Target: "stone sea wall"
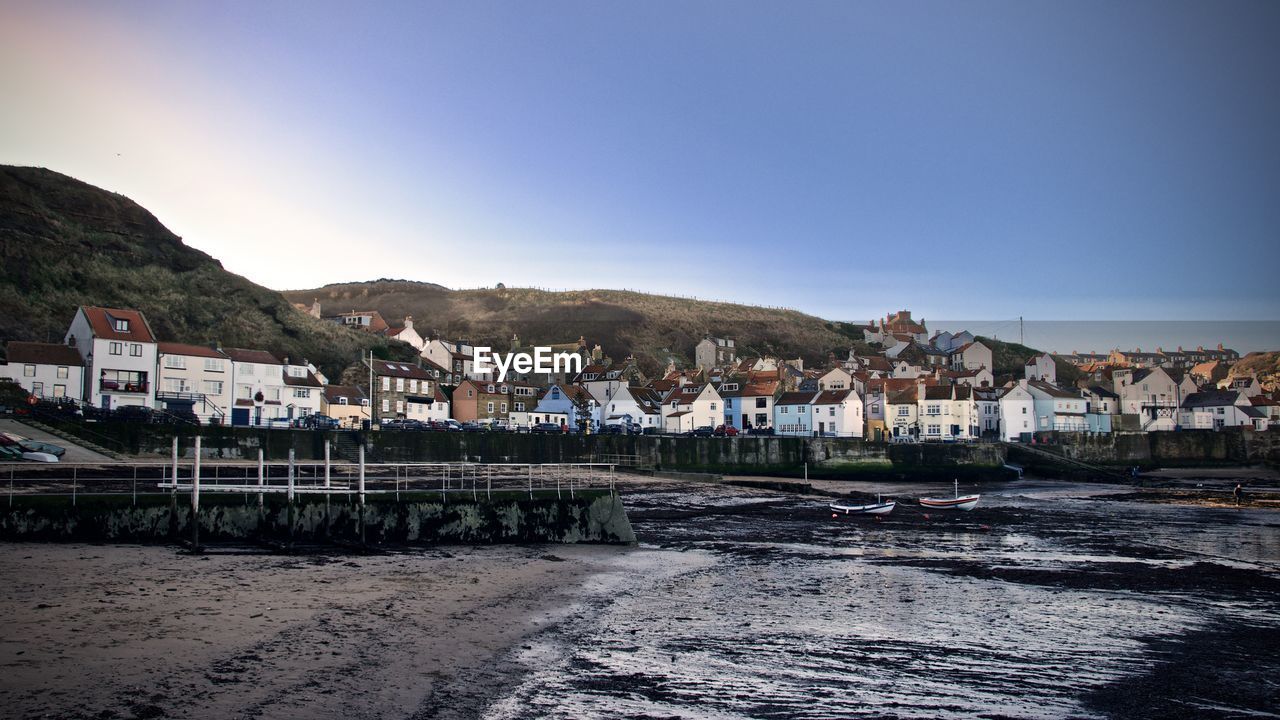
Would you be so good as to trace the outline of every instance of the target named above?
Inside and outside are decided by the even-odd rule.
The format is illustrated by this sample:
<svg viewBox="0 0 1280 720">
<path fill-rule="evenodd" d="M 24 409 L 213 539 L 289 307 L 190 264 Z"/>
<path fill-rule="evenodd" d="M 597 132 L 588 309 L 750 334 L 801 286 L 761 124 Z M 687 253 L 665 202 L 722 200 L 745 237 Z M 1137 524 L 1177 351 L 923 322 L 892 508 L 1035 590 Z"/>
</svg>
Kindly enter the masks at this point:
<svg viewBox="0 0 1280 720">
<path fill-rule="evenodd" d="M 256 541 L 274 544 L 319 543 L 386 545 L 419 545 L 463 543 L 633 543 L 636 539 L 619 496 L 605 491 L 578 492 L 574 498 L 536 493 L 532 499 L 525 493 L 507 491 L 486 499 L 483 491 L 477 499 L 468 494 L 404 493 L 399 501 L 390 496 L 374 496 L 362 507 L 346 496 L 335 496 L 326 502 L 323 496 L 309 495 L 290 506 L 281 496 L 267 496 L 260 508 L 255 495 L 202 495 L 198 514 L 191 512 L 189 495 L 145 494 L 134 500 L 128 495 L 83 495 L 73 500 L 67 496 L 15 496 L 13 505 L 0 511 L 0 541 L 159 542 L 197 538 L 201 542 L 228 541 Z"/>
</svg>

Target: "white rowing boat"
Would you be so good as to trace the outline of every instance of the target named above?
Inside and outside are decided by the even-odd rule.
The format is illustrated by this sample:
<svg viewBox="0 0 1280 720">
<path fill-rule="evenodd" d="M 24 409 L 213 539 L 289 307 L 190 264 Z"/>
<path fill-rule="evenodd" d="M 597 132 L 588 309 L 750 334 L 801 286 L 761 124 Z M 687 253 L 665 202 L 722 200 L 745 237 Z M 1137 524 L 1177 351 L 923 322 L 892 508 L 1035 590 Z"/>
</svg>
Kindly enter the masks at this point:
<svg viewBox="0 0 1280 720">
<path fill-rule="evenodd" d="M 834 503 L 829 506 L 833 512 L 845 514 L 862 514 L 881 515 L 890 513 L 896 506 L 896 501 L 892 500 L 882 502 L 878 496 L 877 502 L 871 504 L 857 505 L 849 505 Z"/>
<path fill-rule="evenodd" d="M 920 498 L 920 504 L 925 507 L 937 509 L 952 509 L 964 511 L 970 511 L 977 505 L 980 498 L 978 494 L 963 496 L 959 496 L 958 491 L 958 480 L 955 480 L 955 496 L 951 498 Z"/>
</svg>

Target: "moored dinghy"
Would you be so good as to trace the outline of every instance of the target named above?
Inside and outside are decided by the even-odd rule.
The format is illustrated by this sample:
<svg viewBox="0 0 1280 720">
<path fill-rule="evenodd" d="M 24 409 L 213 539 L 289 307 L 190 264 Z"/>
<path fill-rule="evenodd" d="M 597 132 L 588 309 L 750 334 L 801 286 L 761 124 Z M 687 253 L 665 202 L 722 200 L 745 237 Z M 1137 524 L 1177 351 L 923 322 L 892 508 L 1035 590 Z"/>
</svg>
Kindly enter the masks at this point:
<svg viewBox="0 0 1280 720">
<path fill-rule="evenodd" d="M 954 481 L 955 487 L 955 496 L 952 498 L 921 498 L 919 503 L 923 506 L 938 509 L 953 509 L 965 511 L 972 510 L 977 504 L 980 498 L 978 494 L 963 496 L 959 496 L 958 489 L 958 479 Z"/>
<path fill-rule="evenodd" d="M 834 503 L 829 506 L 833 512 L 845 514 L 861 514 L 882 515 L 891 512 L 896 506 L 896 500 L 882 501 L 878 495 L 877 500 L 874 504 L 852 505 Z"/>
</svg>

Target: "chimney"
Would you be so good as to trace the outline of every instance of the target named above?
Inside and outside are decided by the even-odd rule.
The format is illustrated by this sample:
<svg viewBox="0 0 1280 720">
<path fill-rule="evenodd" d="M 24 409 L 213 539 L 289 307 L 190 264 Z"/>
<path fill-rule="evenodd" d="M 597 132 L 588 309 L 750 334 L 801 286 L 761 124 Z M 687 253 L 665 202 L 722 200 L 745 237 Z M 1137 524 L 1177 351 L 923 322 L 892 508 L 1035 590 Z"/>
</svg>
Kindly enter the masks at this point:
<svg viewBox="0 0 1280 720">
<path fill-rule="evenodd" d="M 413 330 L 413 319 L 411 315 L 406 315 L 404 319 L 404 326 L 406 330 Z"/>
<path fill-rule="evenodd" d="M 1223 351 L 1224 349 L 1224 345 L 1221 343 L 1218 344 L 1218 349 L 1219 351 Z"/>
</svg>

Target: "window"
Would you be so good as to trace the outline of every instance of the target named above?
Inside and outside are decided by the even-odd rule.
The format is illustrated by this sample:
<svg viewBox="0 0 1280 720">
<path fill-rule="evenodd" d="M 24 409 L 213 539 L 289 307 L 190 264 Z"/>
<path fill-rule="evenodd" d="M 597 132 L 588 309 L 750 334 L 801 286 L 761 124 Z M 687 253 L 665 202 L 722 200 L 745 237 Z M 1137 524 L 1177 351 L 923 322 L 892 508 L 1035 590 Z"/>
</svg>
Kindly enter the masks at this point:
<svg viewBox="0 0 1280 720">
<path fill-rule="evenodd" d="M 936 424 L 931 424 L 927 426 L 927 434 L 933 436 L 940 435 L 940 426 Z"/>
<path fill-rule="evenodd" d="M 390 377 L 384 376 L 382 379 L 382 391 L 390 391 L 391 386 L 390 385 Z"/>
<path fill-rule="evenodd" d="M 418 381 L 415 379 L 409 379 L 409 391 L 412 393 L 418 393 Z"/>
<path fill-rule="evenodd" d="M 521 402 L 517 402 L 513 405 L 516 412 L 521 412 L 525 411 L 525 403 Z"/>
<path fill-rule="evenodd" d="M 163 381 L 164 391 L 168 393 L 181 393 L 186 391 L 185 381 L 180 378 L 164 378 Z"/>
<path fill-rule="evenodd" d="M 500 405 L 500 412 L 503 413 L 507 413 L 508 411 L 508 406 L 506 402 L 502 402 Z"/>
<path fill-rule="evenodd" d="M 53 397 L 58 398 L 62 398 L 66 396 L 66 386 L 61 384 L 55 384 L 53 390 Z"/>
<path fill-rule="evenodd" d="M 492 413 L 494 412 L 494 403 L 491 401 L 487 403 L 487 412 L 491 414 Z"/>
<path fill-rule="evenodd" d="M 224 370 L 223 360 L 219 358 L 206 358 L 204 362 L 204 370 L 210 372 L 223 372 Z"/>
<path fill-rule="evenodd" d="M 713 402 L 714 403 L 710 403 L 710 410 L 715 411 L 717 408 L 717 404 Z"/>
<path fill-rule="evenodd" d="M 939 405 L 935 404 L 931 404 L 926 407 L 926 414 L 930 416 L 936 416 L 941 414 L 941 409 Z"/>
<path fill-rule="evenodd" d="M 130 356 L 135 357 L 142 357 L 142 345 L 134 343 L 130 347 Z"/>
<path fill-rule="evenodd" d="M 396 403 L 396 411 L 398 415 L 404 413 L 404 401 L 399 401 L 399 399 Z"/>
<path fill-rule="evenodd" d="M 830 416 L 834 417 L 836 413 L 835 414 L 835 410 L 834 406 L 830 407 L 829 408 L 829 416 Z"/>
<path fill-rule="evenodd" d="M 1027 414 L 1027 409 L 1025 406 L 1021 408 L 1021 411 L 1023 415 Z"/>
<path fill-rule="evenodd" d="M 900 417 L 905 417 L 909 415 L 909 406 L 899 406 L 897 414 Z"/>
<path fill-rule="evenodd" d="M 68 366 L 58 366 L 56 373 L 56 377 L 60 379 L 65 379 L 69 377 L 69 370 Z"/>
<path fill-rule="evenodd" d="M 117 342 L 109 342 L 109 355 L 123 355 L 123 343 Z"/>
<path fill-rule="evenodd" d="M 874 403 L 871 407 L 870 412 L 873 414 L 877 414 L 881 411 L 878 403 Z"/>
<path fill-rule="evenodd" d="M 36 373 L 36 366 L 33 364 L 25 364 L 24 367 L 24 377 L 35 377 Z"/>
<path fill-rule="evenodd" d="M 252 385 L 238 385 L 236 393 L 237 399 L 250 399 L 252 395 Z"/>
<path fill-rule="evenodd" d="M 789 406 L 782 406 L 780 410 L 781 415 L 782 414 L 789 414 Z"/>
<path fill-rule="evenodd" d="M 280 400 L 280 388 L 273 388 L 268 391 L 267 395 L 267 399 L 272 401 L 279 402 Z"/>
<path fill-rule="evenodd" d="M 255 375 L 255 366 L 251 363 L 241 363 L 241 370 L 242 374 L 249 376 Z"/>
<path fill-rule="evenodd" d="M 295 388 L 293 392 L 293 397 L 299 399 L 309 399 L 311 396 L 311 388 Z"/>
<path fill-rule="evenodd" d="M 129 332 L 129 321 L 124 319 L 114 319 L 114 325 L 115 331 L 125 333 Z"/>
<path fill-rule="evenodd" d="M 43 382 L 34 382 L 33 387 L 32 394 L 36 396 L 43 396 Z"/>
<path fill-rule="evenodd" d="M 166 355 L 164 359 L 164 367 L 171 369 L 186 369 L 186 359 L 184 356 L 176 355 Z"/>
<path fill-rule="evenodd" d="M 202 381 L 202 391 L 207 395 L 221 395 L 223 391 L 223 381 Z"/>
<path fill-rule="evenodd" d="M 403 392 L 405 388 L 404 378 L 396 378 L 395 386 L 397 392 Z"/>
<path fill-rule="evenodd" d="M 755 403 L 755 408 L 763 408 L 767 407 L 767 399 L 763 397 L 757 397 Z"/>
</svg>

